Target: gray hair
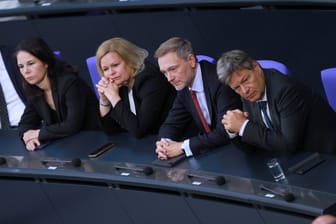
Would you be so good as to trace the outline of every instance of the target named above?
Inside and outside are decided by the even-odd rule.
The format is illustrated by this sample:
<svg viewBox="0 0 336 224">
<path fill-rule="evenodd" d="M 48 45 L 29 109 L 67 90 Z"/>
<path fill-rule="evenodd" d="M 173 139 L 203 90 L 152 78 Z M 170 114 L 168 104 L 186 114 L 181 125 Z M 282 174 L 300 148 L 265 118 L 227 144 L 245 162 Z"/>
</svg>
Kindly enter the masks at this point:
<svg viewBox="0 0 336 224">
<path fill-rule="evenodd" d="M 169 39 L 162 43 L 156 51 L 154 55 L 155 58 L 157 59 L 162 56 L 166 55 L 167 53 L 174 52 L 181 58 L 182 58 L 186 60 L 189 54 L 190 56 L 190 54 L 194 55 L 194 51 L 191 42 L 186 39 L 179 37 L 173 37 Z"/>
<path fill-rule="evenodd" d="M 243 68 L 251 70 L 253 69 L 253 62 L 254 60 L 245 52 L 241 50 L 232 50 L 222 54 L 217 63 L 217 72 L 219 81 L 224 84 L 229 84 L 229 83 L 234 72 L 235 72 Z"/>
</svg>

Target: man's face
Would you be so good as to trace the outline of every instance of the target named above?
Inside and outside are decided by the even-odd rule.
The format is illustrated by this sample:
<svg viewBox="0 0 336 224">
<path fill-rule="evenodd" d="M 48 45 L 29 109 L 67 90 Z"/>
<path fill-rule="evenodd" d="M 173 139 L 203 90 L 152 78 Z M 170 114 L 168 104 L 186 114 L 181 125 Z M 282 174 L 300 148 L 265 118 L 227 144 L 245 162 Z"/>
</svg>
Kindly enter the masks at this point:
<svg viewBox="0 0 336 224">
<path fill-rule="evenodd" d="M 178 91 L 182 89 L 187 86 L 191 86 L 194 79 L 196 73 L 197 65 L 195 57 L 191 54 L 188 56 L 186 60 L 182 58 L 179 57 L 176 53 L 177 52 L 170 52 L 158 58 L 158 63 L 161 71 L 165 76 L 167 79 L 175 88 Z"/>
<path fill-rule="evenodd" d="M 252 70 L 247 69 L 243 68 L 233 73 L 230 81 L 229 84 L 230 87 L 243 98 L 252 102 L 256 102 L 256 101 L 261 99 L 264 93 L 265 88 L 265 84 L 264 75 L 262 70 L 257 62 L 254 62 L 253 65 L 254 65 Z"/>
</svg>

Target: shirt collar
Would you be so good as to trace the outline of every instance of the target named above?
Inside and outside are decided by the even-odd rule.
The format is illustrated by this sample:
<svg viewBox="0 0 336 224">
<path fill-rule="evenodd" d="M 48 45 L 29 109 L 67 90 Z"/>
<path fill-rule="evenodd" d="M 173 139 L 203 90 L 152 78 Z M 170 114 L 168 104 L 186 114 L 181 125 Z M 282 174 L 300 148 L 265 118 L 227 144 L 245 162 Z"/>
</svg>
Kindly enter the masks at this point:
<svg viewBox="0 0 336 224">
<path fill-rule="evenodd" d="M 257 102 L 266 101 L 267 103 L 267 96 L 266 85 L 265 88 L 264 93 L 261 99 L 259 100 L 257 100 Z"/>
<path fill-rule="evenodd" d="M 196 92 L 203 92 L 204 90 L 203 83 L 202 74 L 201 70 L 200 65 L 201 64 L 197 63 L 197 68 L 195 77 L 192 87 L 190 88 L 189 89 Z"/>
</svg>

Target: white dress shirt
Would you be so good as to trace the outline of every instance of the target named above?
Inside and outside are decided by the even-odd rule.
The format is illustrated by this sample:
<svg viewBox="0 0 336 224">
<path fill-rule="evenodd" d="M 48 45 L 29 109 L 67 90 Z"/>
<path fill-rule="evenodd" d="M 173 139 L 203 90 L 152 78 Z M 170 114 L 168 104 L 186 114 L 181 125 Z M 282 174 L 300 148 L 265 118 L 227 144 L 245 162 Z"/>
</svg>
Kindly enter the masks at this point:
<svg viewBox="0 0 336 224">
<path fill-rule="evenodd" d="M 211 120 L 209 112 L 206 101 L 206 98 L 204 90 L 202 75 L 201 71 L 200 64 L 198 64 L 196 73 L 194 81 L 192 87 L 189 89 L 196 92 L 196 94 L 200 107 L 205 118 L 208 124 L 210 125 L 211 121 Z M 190 147 L 190 141 L 191 140 L 187 139 L 183 141 L 182 147 L 187 157 L 188 157 L 193 155 L 191 150 Z"/>
<path fill-rule="evenodd" d="M 1 52 L 0 53 L 0 79 L 1 85 L 3 89 L 5 99 L 7 103 L 7 108 L 11 127 L 12 126 L 17 126 L 20 120 L 22 115 L 25 108 L 25 106 L 21 99 L 18 95 L 13 85 L 6 68 L 3 59 Z"/>
</svg>

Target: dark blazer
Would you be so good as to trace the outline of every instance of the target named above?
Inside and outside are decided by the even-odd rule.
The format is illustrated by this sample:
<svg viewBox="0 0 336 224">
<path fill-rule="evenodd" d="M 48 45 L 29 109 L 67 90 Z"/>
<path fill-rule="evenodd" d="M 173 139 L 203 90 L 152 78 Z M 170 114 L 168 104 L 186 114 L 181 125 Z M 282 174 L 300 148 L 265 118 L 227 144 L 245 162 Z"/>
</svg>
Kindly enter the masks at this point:
<svg viewBox="0 0 336 224">
<path fill-rule="evenodd" d="M 30 129 L 40 129 L 39 140 L 42 141 L 68 136 L 76 133 L 81 130 L 94 129 L 98 129 L 99 125 L 99 119 L 98 102 L 96 96 L 86 83 L 78 76 L 73 74 L 64 74 L 54 77 L 52 84 L 52 94 L 56 109 L 56 113 L 52 112 L 44 97 L 45 96 L 37 96 L 29 99 L 18 127 L 21 138 L 25 132 Z M 56 114 L 56 119 L 53 115 Z"/>
<path fill-rule="evenodd" d="M 249 113 L 249 121 L 242 136 L 234 140 L 238 145 L 240 140 L 248 145 L 269 150 L 277 150 L 298 151 L 296 150 L 327 152 L 336 152 L 336 140 L 335 136 L 336 130 L 336 114 L 325 100 L 308 88 L 293 79 L 283 75 L 275 70 L 264 70 L 268 103 L 273 126 L 275 130 L 272 131 L 266 128 L 262 120 L 260 111 L 256 103 L 243 100 L 244 109 Z"/>
<path fill-rule="evenodd" d="M 135 137 L 140 138 L 148 134 L 157 134 L 159 128 L 165 119 L 176 95 L 176 92 L 172 85 L 168 82 L 162 73 L 158 69 L 158 68 L 146 61 L 144 70 L 136 75 L 134 85 L 132 89 L 136 111 L 136 115 L 133 114 L 130 109 L 128 95 L 128 87 L 121 87 L 119 91 L 121 99 L 110 112 L 101 119 L 103 128 L 107 133 L 111 134 L 122 131 L 127 131 Z"/>
<path fill-rule="evenodd" d="M 207 104 L 207 105 L 211 119 L 211 123 L 210 125 L 211 131 L 207 134 L 204 129 L 191 97 L 188 86 L 178 92 L 172 108 L 169 113 L 167 119 L 161 127 L 159 133 L 159 138 L 169 138 L 177 141 L 181 141 L 187 138 L 190 138 L 190 147 L 194 155 L 200 153 L 200 150 L 212 148 L 229 143 L 229 138 L 221 123 L 222 117 L 226 112 L 228 110 L 237 109 L 241 109 L 241 102 L 239 96 L 231 89 L 227 86 L 223 85 L 219 82 L 216 70 L 216 65 L 205 61 L 201 61 L 200 65 L 202 73 L 203 83 Z M 193 121 L 196 126 L 193 135 L 186 136 L 185 133 L 190 132 L 190 125 Z"/>
<path fill-rule="evenodd" d="M 0 46 L 0 49 L 1 53 L 5 66 L 13 85 L 18 95 L 21 99 L 23 103 L 26 103 L 26 99 L 21 83 L 21 75 L 17 68 L 17 66 L 13 57 L 13 51 L 9 48 L 5 46 Z"/>
</svg>

